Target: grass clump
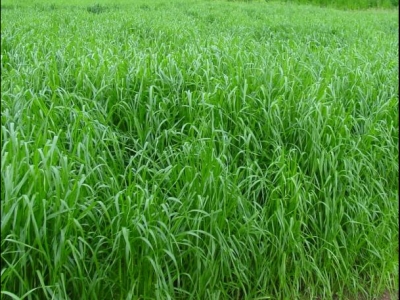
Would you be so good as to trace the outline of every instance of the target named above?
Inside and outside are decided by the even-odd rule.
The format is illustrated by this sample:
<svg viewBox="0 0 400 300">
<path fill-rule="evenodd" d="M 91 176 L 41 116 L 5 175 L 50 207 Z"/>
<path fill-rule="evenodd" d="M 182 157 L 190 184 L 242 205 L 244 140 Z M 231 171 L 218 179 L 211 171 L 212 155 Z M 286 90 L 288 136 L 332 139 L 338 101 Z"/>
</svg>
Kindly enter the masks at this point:
<svg viewBox="0 0 400 300">
<path fill-rule="evenodd" d="M 88 3 L 69 10 L 47 10 L 35 15 L 36 7 L 2 11 L 1 46 L 1 199 L 2 297 L 36 299 L 291 299 L 378 297 L 386 289 L 397 290 L 398 264 L 398 22 L 396 11 L 345 12 L 326 8 L 275 3 L 179 2 L 158 1 L 146 8 L 143 3 L 119 3 L 124 9 L 107 11 L 107 18 L 96 18 L 86 10 Z"/>
<path fill-rule="evenodd" d="M 95 5 L 91 5 L 87 7 L 87 11 L 90 13 L 97 14 L 103 13 L 107 11 L 107 7 L 103 5 L 97 4 L 93 4 Z"/>
</svg>

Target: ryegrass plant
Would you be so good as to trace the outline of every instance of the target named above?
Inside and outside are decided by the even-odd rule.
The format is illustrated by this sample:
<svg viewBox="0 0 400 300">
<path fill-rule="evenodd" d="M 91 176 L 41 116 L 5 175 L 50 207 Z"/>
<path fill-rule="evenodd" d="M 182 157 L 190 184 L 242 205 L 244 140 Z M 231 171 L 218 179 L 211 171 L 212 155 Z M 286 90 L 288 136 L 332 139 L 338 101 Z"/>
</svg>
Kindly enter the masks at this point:
<svg viewBox="0 0 400 300">
<path fill-rule="evenodd" d="M 398 8 L 398 0 L 283 0 L 286 2 L 291 2 L 303 4 L 308 4 L 317 5 L 325 7 L 330 6 L 328 7 L 333 7 L 343 9 L 359 9 L 384 8 L 382 9 Z"/>
<path fill-rule="evenodd" d="M 106 3 L 108 2 L 57 4 L 38 2 L 34 5 L 17 1 L 2 11 L 1 30 L 1 221 L 2 299 L 279 299 L 350 298 L 360 294 L 371 299 L 387 289 L 396 290 L 398 263 L 398 20 L 395 11 L 342 12 L 326 8 L 265 2 L 240 3 L 211 1 L 198 2 Z"/>
</svg>

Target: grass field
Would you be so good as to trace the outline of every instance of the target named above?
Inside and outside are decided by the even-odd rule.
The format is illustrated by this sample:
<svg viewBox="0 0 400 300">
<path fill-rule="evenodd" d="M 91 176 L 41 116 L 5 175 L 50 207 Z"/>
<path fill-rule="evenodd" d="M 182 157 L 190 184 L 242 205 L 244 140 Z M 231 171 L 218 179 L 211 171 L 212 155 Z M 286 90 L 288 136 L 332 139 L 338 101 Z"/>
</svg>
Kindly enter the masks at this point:
<svg viewBox="0 0 400 300">
<path fill-rule="evenodd" d="M 398 138 L 399 134 L 398 113 L 398 9 L 380 9 L 348 11 L 291 3 L 256 1 L 251 2 L 158 0 L 153 2 L 35 2 L 2 0 L 1 28 L 1 299 L 318 299 L 373 299 L 387 290 L 398 291 Z"/>
</svg>

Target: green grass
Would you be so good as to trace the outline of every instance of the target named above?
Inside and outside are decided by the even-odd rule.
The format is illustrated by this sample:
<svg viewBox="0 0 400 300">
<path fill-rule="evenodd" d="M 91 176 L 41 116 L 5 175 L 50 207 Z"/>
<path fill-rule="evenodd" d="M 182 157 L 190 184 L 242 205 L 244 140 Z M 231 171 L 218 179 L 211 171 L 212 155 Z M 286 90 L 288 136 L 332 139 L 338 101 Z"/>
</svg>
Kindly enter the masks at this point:
<svg viewBox="0 0 400 300">
<path fill-rule="evenodd" d="M 398 18 L 396 10 L 345 11 L 278 2 L 159 1 L 149 3 L 108 2 L 104 1 L 81 3 L 3 2 L 1 16 L 1 299 L 264 299 L 331 299 L 335 294 L 341 299 L 354 299 L 355 295 L 371 299 L 384 291 L 398 289 Z"/>
<path fill-rule="evenodd" d="M 380 8 L 387 9 L 394 8 L 398 8 L 398 4 L 399 4 L 398 0 L 279 0 L 283 2 L 288 2 L 306 4 L 318 5 L 324 7 L 333 7 L 343 9 L 361 9 Z M 238 0 L 241 1 L 246 1 L 246 0 Z M 264 0 L 269 1 L 271 0 Z M 252 0 L 247 0 L 248 1 Z"/>
</svg>

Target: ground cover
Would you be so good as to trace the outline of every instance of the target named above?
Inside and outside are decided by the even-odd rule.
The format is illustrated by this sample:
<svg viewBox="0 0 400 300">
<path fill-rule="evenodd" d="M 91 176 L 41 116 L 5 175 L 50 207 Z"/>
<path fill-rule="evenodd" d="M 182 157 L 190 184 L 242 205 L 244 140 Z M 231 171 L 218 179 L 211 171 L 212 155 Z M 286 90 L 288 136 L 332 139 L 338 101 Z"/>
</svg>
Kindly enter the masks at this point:
<svg viewBox="0 0 400 300">
<path fill-rule="evenodd" d="M 1 255 L 2 299 L 317 299 L 351 299 L 362 296 L 371 299 L 398 288 L 398 18 L 396 10 L 341 11 L 329 8 L 275 2 L 161 1 L 150 2 L 73 2 L 64 3 L 3 1 L 1 15 Z"/>
</svg>

